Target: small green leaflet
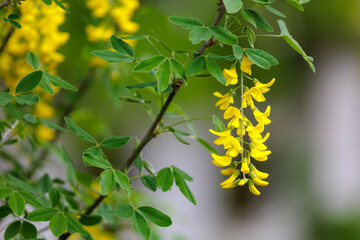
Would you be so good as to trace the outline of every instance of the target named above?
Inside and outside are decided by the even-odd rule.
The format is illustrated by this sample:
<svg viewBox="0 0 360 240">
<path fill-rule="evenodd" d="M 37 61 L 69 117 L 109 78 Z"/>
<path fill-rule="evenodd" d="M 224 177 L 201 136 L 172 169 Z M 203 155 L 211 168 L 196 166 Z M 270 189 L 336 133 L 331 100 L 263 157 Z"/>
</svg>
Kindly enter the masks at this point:
<svg viewBox="0 0 360 240">
<path fill-rule="evenodd" d="M 216 61 L 209 57 L 207 57 L 206 60 L 206 64 L 207 68 L 211 75 L 217 79 L 220 83 L 224 85 L 226 84 L 226 80 L 221 70 L 216 62 Z"/>
<path fill-rule="evenodd" d="M 163 169 L 159 171 L 156 177 L 156 179 L 157 183 L 162 190 L 163 192 L 167 192 L 172 186 L 174 182 L 174 176 L 170 168 L 166 167 L 168 168 L 163 168 Z"/>
<path fill-rule="evenodd" d="M 124 203 L 119 203 L 116 205 L 116 209 L 115 214 L 121 218 L 129 218 L 133 216 L 134 212 L 134 210 L 132 206 L 128 204 Z"/>
<path fill-rule="evenodd" d="M 28 214 L 26 218 L 31 221 L 49 221 L 51 218 L 53 216 L 59 212 L 59 210 L 52 208 L 37 208 L 32 212 Z"/>
<path fill-rule="evenodd" d="M 54 236 L 58 237 L 65 232 L 68 226 L 67 220 L 64 214 L 59 212 L 60 213 L 55 214 L 50 220 L 49 225 L 50 229 Z"/>
<path fill-rule="evenodd" d="M 36 227 L 32 224 L 26 221 L 23 221 L 22 223 L 21 230 L 22 236 L 26 239 L 33 239 L 37 237 L 37 231 Z"/>
<path fill-rule="evenodd" d="M 100 184 L 101 194 L 105 196 L 109 194 L 111 192 L 115 185 L 113 170 L 112 169 L 108 169 L 108 170 L 103 171 L 100 176 L 101 177 Z"/>
<path fill-rule="evenodd" d="M 133 85 L 129 85 L 125 87 L 128 89 L 144 89 L 142 88 L 153 86 L 157 84 L 157 81 L 152 81 L 148 82 L 144 82 L 139 84 Z"/>
<path fill-rule="evenodd" d="M 17 103 L 21 105 L 27 104 L 28 105 L 33 105 L 37 104 L 40 100 L 38 96 L 36 95 L 31 94 L 27 94 L 25 95 L 16 95 L 15 98 Z"/>
<path fill-rule="evenodd" d="M 192 17 L 174 16 L 170 16 L 168 20 L 174 24 L 182 26 L 185 29 L 191 30 L 192 29 L 199 26 L 204 26 L 204 25 L 201 21 L 197 19 Z"/>
<path fill-rule="evenodd" d="M 64 213 L 67 219 L 68 225 L 68 226 L 72 231 L 77 232 L 83 235 L 86 235 L 87 233 L 83 227 L 82 225 L 77 218 L 76 218 L 71 214 L 67 212 Z"/>
<path fill-rule="evenodd" d="M 39 67 L 39 61 L 35 54 L 31 52 L 28 52 L 26 56 L 26 59 L 29 64 L 35 69 L 33 70 L 37 70 Z"/>
<path fill-rule="evenodd" d="M 237 36 L 228 30 L 220 26 L 211 26 L 209 28 L 213 36 L 220 42 L 224 44 L 233 45 L 237 44 Z"/>
<path fill-rule="evenodd" d="M 114 172 L 114 181 L 120 185 L 123 189 L 124 188 L 127 192 L 129 196 L 131 193 L 130 182 L 128 177 L 127 176 L 127 175 L 120 171 L 115 169 Z"/>
<path fill-rule="evenodd" d="M 87 159 L 86 160 L 90 165 L 104 169 L 108 169 L 112 167 L 110 163 L 101 156 L 95 156 L 94 154 L 90 153 L 84 153 L 83 158 Z"/>
<path fill-rule="evenodd" d="M 171 59 L 170 61 L 172 70 L 176 76 L 184 80 L 186 80 L 186 77 L 184 67 L 179 61 L 175 59 Z"/>
<path fill-rule="evenodd" d="M 154 208 L 147 206 L 142 206 L 144 207 L 139 207 L 138 209 L 142 214 L 145 218 L 157 225 L 161 227 L 167 227 L 171 225 L 172 223 L 171 218 L 165 214 L 158 210 Z"/>
<path fill-rule="evenodd" d="M 23 213 L 25 209 L 25 201 L 21 195 L 17 192 L 14 192 L 10 195 L 8 203 L 10 208 L 17 216 L 21 216 Z"/>
<path fill-rule="evenodd" d="M 183 176 L 178 170 L 177 168 L 173 168 L 175 180 L 175 182 L 179 189 L 188 200 L 195 205 L 196 205 L 196 201 L 194 196 L 193 194 L 186 183 Z"/>
<path fill-rule="evenodd" d="M 102 146 L 109 148 L 116 149 L 114 148 L 119 148 L 125 145 L 131 138 L 129 137 L 121 137 L 115 136 L 103 140 L 100 144 Z"/>
<path fill-rule="evenodd" d="M 7 187 L 0 187 L 0 198 L 3 199 L 9 197 L 13 191 L 11 188 Z"/>
<path fill-rule="evenodd" d="M 197 26 L 199 27 L 195 27 L 190 31 L 189 35 L 189 39 L 193 44 L 197 44 L 203 41 L 208 40 L 211 38 L 211 33 L 209 29 L 205 27 L 201 26 Z"/>
<path fill-rule="evenodd" d="M 41 0 L 47 5 L 51 5 L 52 4 L 52 0 Z"/>
<path fill-rule="evenodd" d="M 286 18 L 286 15 L 274 8 L 269 5 L 263 5 L 267 10 L 280 17 Z"/>
<path fill-rule="evenodd" d="M 15 94 L 28 92 L 34 89 L 40 82 L 43 74 L 42 71 L 37 71 L 33 72 L 24 77 L 18 84 L 15 90 Z"/>
<path fill-rule="evenodd" d="M 77 91 L 76 87 L 75 87 L 71 84 L 63 80 L 57 76 L 56 75 L 52 75 L 46 72 L 43 72 L 43 77 L 47 78 L 54 86 L 60 87 L 66 89 L 66 90 Z"/>
<path fill-rule="evenodd" d="M 134 57 L 134 56 L 135 53 L 133 48 L 127 43 L 113 35 L 112 35 L 110 39 L 111 40 L 111 44 L 113 48 L 114 49 L 118 52 L 122 54 L 129 55 L 127 56 Z"/>
<path fill-rule="evenodd" d="M 295 7 L 299 10 L 302 11 L 304 11 L 304 9 L 300 2 L 300 0 L 288 0 L 286 1 Z"/>
<path fill-rule="evenodd" d="M 132 62 L 133 60 L 133 59 L 120 53 L 112 51 L 106 50 L 97 50 L 92 52 L 94 55 L 110 63 L 128 62 Z"/>
<path fill-rule="evenodd" d="M 19 221 L 15 221 L 11 223 L 10 223 L 6 229 L 4 234 L 4 238 L 5 240 L 9 240 L 16 236 L 20 231 L 21 229 L 21 222 Z"/>
<path fill-rule="evenodd" d="M 58 0 L 53 0 L 58 6 L 69 14 L 70 14 L 70 11 Z"/>
<path fill-rule="evenodd" d="M 146 240 L 148 240 L 150 237 L 150 229 L 144 217 L 137 211 L 135 211 L 132 217 L 132 223 L 134 231 L 136 232 L 140 235 Z"/>
<path fill-rule="evenodd" d="M 165 60 L 164 62 L 159 65 L 156 75 L 156 77 L 158 81 L 158 91 L 161 92 L 165 91 L 167 88 L 170 82 L 171 72 L 170 68 L 170 64 L 168 60 Z"/>
<path fill-rule="evenodd" d="M 186 76 L 190 76 L 199 74 L 203 72 L 206 68 L 206 60 L 204 56 L 200 56 L 194 59 L 187 65 L 186 70 Z"/>
<path fill-rule="evenodd" d="M 151 175 L 148 175 L 143 177 L 142 176 L 141 181 L 145 187 L 146 187 L 150 190 L 154 192 L 156 192 L 157 188 L 157 183 L 155 177 Z"/>
<path fill-rule="evenodd" d="M 214 154 L 220 155 L 211 145 L 204 140 L 198 137 L 195 139 L 205 148 L 211 153 L 216 153 Z"/>
<path fill-rule="evenodd" d="M 243 49 L 239 46 L 237 45 L 233 45 L 233 53 L 236 58 L 240 61 L 241 61 L 244 53 Z"/>
<path fill-rule="evenodd" d="M 50 82 L 49 78 L 46 77 L 44 72 L 43 71 L 43 75 L 41 80 L 39 84 L 40 87 L 45 91 L 52 95 L 54 94 L 54 90 L 52 88 L 50 84 Z"/>
<path fill-rule="evenodd" d="M 260 14 L 253 10 L 249 9 L 242 9 L 241 12 L 242 17 L 247 21 L 253 25 L 257 28 L 268 31 L 273 31 L 272 27 L 270 25 Z"/>
<path fill-rule="evenodd" d="M 69 132 L 68 130 L 56 124 L 44 119 L 40 118 L 39 117 L 40 122 L 46 126 L 47 127 L 51 129 L 57 130 L 65 132 Z"/>
<path fill-rule="evenodd" d="M 65 121 L 69 129 L 80 138 L 86 141 L 92 142 L 93 143 L 97 143 L 97 141 L 90 135 L 85 131 L 76 125 L 70 118 L 66 117 L 65 116 Z"/>
<path fill-rule="evenodd" d="M 143 60 L 134 67 L 133 71 L 144 72 L 148 72 L 157 67 L 165 58 L 164 56 L 153 56 L 153 57 Z"/>
<path fill-rule="evenodd" d="M 225 6 L 227 13 L 232 14 L 236 13 L 241 9 L 243 5 L 243 1 L 241 0 L 223 0 L 223 2 Z"/>
<path fill-rule="evenodd" d="M 11 94 L 4 92 L 0 92 L 0 106 L 4 106 L 10 103 L 14 98 Z"/>
</svg>

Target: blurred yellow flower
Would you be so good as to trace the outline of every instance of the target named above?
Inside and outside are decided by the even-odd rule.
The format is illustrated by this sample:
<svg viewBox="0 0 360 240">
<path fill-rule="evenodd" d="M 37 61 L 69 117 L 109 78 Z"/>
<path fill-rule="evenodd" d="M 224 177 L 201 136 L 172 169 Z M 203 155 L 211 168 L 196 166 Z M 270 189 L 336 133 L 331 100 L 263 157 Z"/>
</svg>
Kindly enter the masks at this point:
<svg viewBox="0 0 360 240">
<path fill-rule="evenodd" d="M 246 55 L 244 56 L 243 56 L 240 66 L 242 72 L 247 73 L 250 75 L 252 74 L 251 68 L 252 67 L 250 66 L 254 64 Z"/>
</svg>

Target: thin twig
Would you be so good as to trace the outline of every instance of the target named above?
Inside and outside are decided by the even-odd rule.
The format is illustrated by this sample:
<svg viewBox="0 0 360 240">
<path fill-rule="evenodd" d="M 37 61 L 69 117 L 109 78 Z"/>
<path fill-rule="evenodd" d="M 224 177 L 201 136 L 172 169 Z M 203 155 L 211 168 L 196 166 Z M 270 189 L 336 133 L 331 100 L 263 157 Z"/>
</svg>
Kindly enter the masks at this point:
<svg viewBox="0 0 360 240">
<path fill-rule="evenodd" d="M 133 152 L 123 166 L 122 170 L 126 169 L 132 164 L 148 142 L 156 136 L 156 130 L 166 111 L 172 101 L 182 85 L 183 85 L 183 80 L 179 79 L 181 80 L 172 85 L 173 89 L 154 121 L 146 133 L 144 137 L 138 146 Z M 100 195 L 90 206 L 86 211 L 85 216 L 91 214 L 100 204 L 107 196 Z M 207 41 L 203 43 L 201 47 L 194 56 L 194 59 L 198 57 L 209 47 L 215 44 L 214 39 L 212 38 Z M 218 13 L 212 25 L 218 25 L 225 12 L 225 8 L 221 0 L 220 0 L 218 9 Z M 72 233 L 67 232 L 60 236 L 57 240 L 66 240 Z"/>
<path fill-rule="evenodd" d="M 9 5 L 10 5 L 11 1 L 12 0 L 5 0 L 4 2 L 0 4 L 0 9 L 1 9 Z"/>
<path fill-rule="evenodd" d="M 4 38 L 4 40 L 0 47 L 0 55 L 3 52 L 7 44 L 15 29 L 14 27 L 11 27 L 8 33 L 7 34 Z"/>
</svg>

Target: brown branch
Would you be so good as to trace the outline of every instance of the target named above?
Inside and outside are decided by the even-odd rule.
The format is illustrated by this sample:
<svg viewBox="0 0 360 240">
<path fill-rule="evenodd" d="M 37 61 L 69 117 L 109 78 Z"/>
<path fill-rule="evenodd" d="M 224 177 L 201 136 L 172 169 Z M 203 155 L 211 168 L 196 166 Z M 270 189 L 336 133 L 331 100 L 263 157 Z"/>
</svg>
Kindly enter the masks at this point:
<svg viewBox="0 0 360 240">
<path fill-rule="evenodd" d="M 127 160 L 121 169 L 123 170 L 131 166 L 137 157 L 149 141 L 156 136 L 156 130 L 164 115 L 175 96 L 183 84 L 183 80 L 181 79 L 172 85 L 173 89 L 163 106 L 148 130 L 142 140 L 138 146 Z M 207 41 L 203 43 L 201 47 L 193 57 L 196 58 L 204 53 L 207 48 L 215 44 L 213 37 Z M 96 208 L 107 196 L 100 195 L 89 207 L 85 213 L 85 215 L 90 215 Z M 225 12 L 225 8 L 221 0 L 220 0 L 218 10 L 217 8 L 218 13 L 212 25 L 218 25 L 223 16 Z M 67 232 L 60 236 L 57 240 L 66 240 L 72 233 Z"/>
<path fill-rule="evenodd" d="M 4 2 L 0 4 L 0 9 L 1 9 L 9 5 L 10 5 L 11 0 L 5 0 Z"/>
<path fill-rule="evenodd" d="M 4 40 L 1 46 L 0 47 L 0 55 L 4 50 L 13 33 L 15 29 L 14 27 L 11 27 L 9 31 L 5 37 L 4 36 Z"/>
</svg>

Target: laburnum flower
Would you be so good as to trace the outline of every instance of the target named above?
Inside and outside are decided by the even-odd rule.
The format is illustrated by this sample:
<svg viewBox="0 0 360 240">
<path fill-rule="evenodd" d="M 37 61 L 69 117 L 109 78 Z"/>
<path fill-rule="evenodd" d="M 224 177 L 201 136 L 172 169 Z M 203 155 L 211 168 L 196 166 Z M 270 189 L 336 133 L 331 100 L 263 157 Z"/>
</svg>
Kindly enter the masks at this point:
<svg viewBox="0 0 360 240">
<path fill-rule="evenodd" d="M 216 106 L 220 106 L 220 109 L 223 110 L 227 109 L 228 108 L 230 104 L 234 103 L 233 95 L 230 93 L 226 93 L 228 94 L 223 95 L 218 92 L 214 92 L 213 95 L 217 97 L 222 98 L 216 102 L 215 105 Z"/>
<path fill-rule="evenodd" d="M 217 132 L 211 129 L 209 129 L 210 132 L 215 135 L 220 136 L 214 142 L 214 144 L 218 145 L 222 145 L 226 146 L 230 144 L 233 138 L 233 136 L 231 136 L 231 129 L 228 129 L 221 132 Z"/>
<path fill-rule="evenodd" d="M 275 81 L 275 78 L 274 78 L 268 83 L 264 84 L 256 80 L 255 87 L 259 89 L 260 89 L 261 92 L 264 93 L 268 92 L 270 90 L 269 87 L 273 85 Z"/>
<path fill-rule="evenodd" d="M 246 130 L 247 131 L 250 138 L 253 139 L 262 139 L 262 135 L 261 134 L 264 130 L 264 124 L 261 122 L 259 123 L 254 127 L 252 124 L 247 127 Z"/>
<path fill-rule="evenodd" d="M 229 167 L 225 169 L 221 170 L 221 174 L 225 176 L 229 176 L 233 174 L 235 172 L 235 168 L 232 166 Z"/>
<path fill-rule="evenodd" d="M 258 170 L 257 170 L 253 164 L 250 164 L 250 168 L 251 172 L 252 172 L 260 179 L 266 179 L 269 175 L 270 174 L 262 172 Z"/>
<path fill-rule="evenodd" d="M 239 140 L 237 138 L 233 137 L 231 143 L 231 144 L 224 146 L 224 149 L 228 149 L 228 151 L 226 153 L 227 156 L 236 157 L 237 157 L 239 153 L 242 153 L 243 149 L 240 144 Z"/>
<path fill-rule="evenodd" d="M 240 126 L 237 129 L 237 135 L 240 136 L 242 135 L 243 136 L 245 135 L 247 126 L 249 125 L 249 120 L 244 116 L 243 115 L 243 120 L 241 120 L 240 122 Z M 241 122 L 242 121 L 242 125 L 241 127 Z"/>
<path fill-rule="evenodd" d="M 251 178 L 254 183 L 259 186 L 267 186 L 269 183 L 266 181 L 262 180 L 253 172 L 251 172 L 250 175 Z"/>
<path fill-rule="evenodd" d="M 260 193 L 255 186 L 253 181 L 249 179 L 248 181 L 249 191 L 255 195 L 260 195 Z"/>
<path fill-rule="evenodd" d="M 250 153 L 251 157 L 253 157 L 255 160 L 260 161 L 265 161 L 269 158 L 267 156 L 272 153 L 271 152 L 270 150 L 266 150 L 262 151 L 257 149 L 251 144 L 249 144 L 250 149 Z"/>
<path fill-rule="evenodd" d="M 257 149 L 262 151 L 267 149 L 267 147 L 264 143 L 268 138 L 270 135 L 269 131 L 263 138 L 255 139 L 257 138 L 252 138 L 250 139 L 253 146 Z"/>
<path fill-rule="evenodd" d="M 212 161 L 215 166 L 220 167 L 225 167 L 230 165 L 232 160 L 232 157 L 228 156 L 220 156 L 215 154 L 211 154 L 212 158 L 213 156 L 213 161 Z"/>
<path fill-rule="evenodd" d="M 224 188 L 229 188 L 236 187 L 236 183 L 235 185 L 234 182 L 238 176 L 239 174 L 238 170 L 237 172 L 236 170 L 229 178 L 221 183 L 220 184 L 221 187 Z"/>
<path fill-rule="evenodd" d="M 239 109 L 235 108 L 237 107 L 232 107 L 227 108 L 225 112 L 224 113 L 224 119 L 229 119 L 231 118 L 230 122 L 228 123 L 228 127 L 233 126 L 231 127 L 238 128 L 240 127 L 240 120 L 243 120 L 242 116 Z"/>
<path fill-rule="evenodd" d="M 252 72 L 251 69 L 251 65 L 255 64 L 246 56 L 243 56 L 240 66 L 241 71 L 245 73 L 248 73 L 250 76 Z"/>
<path fill-rule="evenodd" d="M 255 107 L 253 113 L 256 120 L 260 123 L 260 122 L 264 124 L 265 125 L 267 125 L 271 123 L 271 120 L 269 119 L 268 118 L 270 114 L 271 109 L 270 105 L 268 105 L 266 111 L 263 113 L 261 112 L 256 108 Z"/>
<path fill-rule="evenodd" d="M 255 87 L 253 87 L 249 90 L 250 89 L 246 88 L 244 93 L 242 97 L 243 97 L 242 106 L 243 108 L 247 108 L 247 106 L 248 104 L 251 108 L 252 109 L 254 108 L 254 104 L 252 99 L 254 99 L 258 102 L 264 102 L 265 100 L 265 98 L 260 89 Z"/>
<path fill-rule="evenodd" d="M 226 86 L 230 85 L 234 85 L 238 83 L 238 77 L 235 66 L 233 66 L 229 69 L 225 69 L 223 70 L 223 74 L 226 80 L 226 84 L 225 84 Z"/>
</svg>

